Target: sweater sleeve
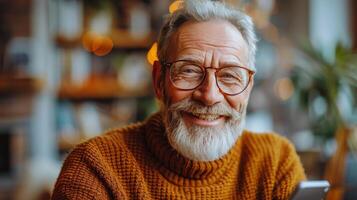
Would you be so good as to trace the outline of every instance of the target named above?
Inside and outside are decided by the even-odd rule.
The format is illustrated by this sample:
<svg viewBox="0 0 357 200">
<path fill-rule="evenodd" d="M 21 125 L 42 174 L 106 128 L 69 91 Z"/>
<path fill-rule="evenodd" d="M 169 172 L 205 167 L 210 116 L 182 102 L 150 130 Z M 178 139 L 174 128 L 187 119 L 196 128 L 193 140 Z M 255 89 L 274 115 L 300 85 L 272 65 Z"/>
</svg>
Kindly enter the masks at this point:
<svg viewBox="0 0 357 200">
<path fill-rule="evenodd" d="M 276 183 L 274 187 L 273 195 L 274 195 L 273 199 L 282 200 L 289 199 L 291 195 L 294 191 L 299 182 L 306 179 L 305 173 L 303 167 L 299 158 L 292 144 L 285 139 L 283 139 L 283 143 L 281 145 L 281 152 L 279 165 L 276 176 Z"/>
<path fill-rule="evenodd" d="M 91 158 L 96 156 L 95 153 L 91 152 L 89 146 L 81 145 L 73 150 L 66 159 L 64 163 L 61 171 L 54 188 L 51 199 L 54 200 L 66 200 L 79 199 L 83 200 L 92 199 L 112 199 L 110 193 L 106 188 L 103 182 L 95 168 L 96 163 Z"/>
</svg>

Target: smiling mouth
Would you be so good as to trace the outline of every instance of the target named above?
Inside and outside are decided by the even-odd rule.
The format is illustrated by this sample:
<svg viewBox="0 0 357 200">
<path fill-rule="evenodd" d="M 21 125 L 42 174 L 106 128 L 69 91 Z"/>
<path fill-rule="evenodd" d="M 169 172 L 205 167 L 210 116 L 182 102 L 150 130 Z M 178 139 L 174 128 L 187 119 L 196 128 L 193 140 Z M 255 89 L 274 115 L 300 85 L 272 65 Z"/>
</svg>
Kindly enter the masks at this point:
<svg viewBox="0 0 357 200">
<path fill-rule="evenodd" d="M 192 117 L 203 120 L 208 121 L 212 121 L 222 118 L 227 118 L 228 116 L 217 114 L 206 113 L 190 112 L 184 111 L 183 114 L 187 114 L 191 116 Z"/>
<path fill-rule="evenodd" d="M 186 123 L 188 123 L 201 126 L 216 126 L 221 124 L 225 122 L 223 121 L 226 121 L 228 116 L 217 114 L 207 113 L 191 112 L 183 111 L 181 114 Z"/>
</svg>

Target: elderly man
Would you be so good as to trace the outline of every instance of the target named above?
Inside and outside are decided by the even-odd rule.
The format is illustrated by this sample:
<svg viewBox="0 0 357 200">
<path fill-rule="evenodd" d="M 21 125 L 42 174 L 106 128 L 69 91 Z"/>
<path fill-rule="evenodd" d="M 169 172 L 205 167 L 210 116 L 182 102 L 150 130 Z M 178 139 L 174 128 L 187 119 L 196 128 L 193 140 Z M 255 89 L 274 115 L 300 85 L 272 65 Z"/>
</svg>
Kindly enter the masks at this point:
<svg viewBox="0 0 357 200">
<path fill-rule="evenodd" d="M 159 36 L 158 54 L 159 60 L 154 63 L 152 75 L 155 93 L 161 104 L 161 110 L 142 123 L 138 123 L 122 128 L 112 130 L 101 136 L 90 140 L 76 147 L 66 159 L 55 187 L 52 199 L 246 199 L 288 199 L 298 183 L 305 178 L 304 171 L 293 146 L 285 139 L 273 133 L 257 134 L 243 130 L 247 104 L 253 85 L 256 40 L 251 19 L 240 11 L 228 7 L 217 1 L 186 0 L 181 7 L 167 18 Z"/>
</svg>

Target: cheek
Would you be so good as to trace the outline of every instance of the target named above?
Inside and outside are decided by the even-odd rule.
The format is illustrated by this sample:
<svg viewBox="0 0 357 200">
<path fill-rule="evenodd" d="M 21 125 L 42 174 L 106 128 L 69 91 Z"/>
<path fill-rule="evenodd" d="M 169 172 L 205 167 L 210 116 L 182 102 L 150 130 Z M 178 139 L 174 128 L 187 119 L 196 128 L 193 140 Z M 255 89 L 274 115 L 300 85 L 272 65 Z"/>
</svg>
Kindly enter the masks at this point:
<svg viewBox="0 0 357 200">
<path fill-rule="evenodd" d="M 246 105 L 246 103 L 245 99 L 240 96 L 235 96 L 237 97 L 229 97 L 225 98 L 227 99 L 227 101 L 232 108 L 238 111 L 241 111 L 243 105 Z"/>
<path fill-rule="evenodd" d="M 227 96 L 226 99 L 230 106 L 236 110 L 238 111 L 242 111 L 242 109 L 243 109 L 247 106 L 250 92 L 250 90 L 247 90 L 240 94 L 235 96 Z"/>
<path fill-rule="evenodd" d="M 167 78 L 166 80 L 165 93 L 165 98 L 167 103 L 169 103 L 169 105 L 176 103 L 187 98 L 191 96 L 193 91 L 184 91 L 176 89 L 170 82 Z"/>
</svg>

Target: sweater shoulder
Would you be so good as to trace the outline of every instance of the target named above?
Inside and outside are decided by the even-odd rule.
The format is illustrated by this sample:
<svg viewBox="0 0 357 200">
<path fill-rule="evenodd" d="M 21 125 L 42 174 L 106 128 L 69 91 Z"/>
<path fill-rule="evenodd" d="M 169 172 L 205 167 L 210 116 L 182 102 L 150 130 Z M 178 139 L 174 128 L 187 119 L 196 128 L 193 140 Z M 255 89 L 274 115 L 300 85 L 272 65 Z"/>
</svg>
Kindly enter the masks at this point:
<svg viewBox="0 0 357 200">
<path fill-rule="evenodd" d="M 280 160 L 284 160 L 287 158 L 294 158 L 294 161 L 298 157 L 294 146 L 287 138 L 276 133 L 271 132 L 269 133 L 256 133 L 245 131 L 242 137 L 242 145 L 243 151 L 245 151 L 251 155 L 256 155 L 253 157 L 259 158 L 259 157 L 263 159 L 264 157 L 268 157 Z"/>
<path fill-rule="evenodd" d="M 110 199 L 103 196 L 110 195 L 109 191 L 115 191 L 114 193 L 124 194 L 120 186 L 122 183 L 121 176 L 117 176 L 129 167 L 127 161 L 129 159 L 133 165 L 134 161 L 133 156 L 133 151 L 128 143 L 131 141 L 140 140 L 141 131 L 144 123 L 137 123 L 135 124 L 107 131 L 101 135 L 88 140 L 78 145 L 69 153 L 64 162 L 59 176 L 57 180 L 53 194 L 53 199 L 94 199 L 94 195 L 101 199 Z M 122 169 L 116 168 L 119 162 Z M 136 146 L 142 146 L 138 141 Z"/>
<path fill-rule="evenodd" d="M 249 131 L 245 131 L 243 135 L 243 140 L 244 142 L 248 147 L 261 149 L 264 148 L 274 148 L 274 149 L 278 147 L 290 149 L 294 149 L 294 147 L 292 143 L 285 137 L 276 133 L 272 132 L 257 133 Z"/>
<path fill-rule="evenodd" d="M 121 154 L 132 155 L 133 151 L 137 151 L 138 148 L 142 148 L 144 141 L 144 134 L 145 136 L 144 127 L 144 123 L 141 122 L 137 123 L 118 128 L 114 128 L 106 131 L 98 136 L 94 137 L 83 142 L 76 146 L 69 154 L 66 160 L 70 157 L 81 157 L 82 159 L 89 160 L 98 164 L 108 161 L 111 161 L 113 157 L 116 157 Z"/>
</svg>

